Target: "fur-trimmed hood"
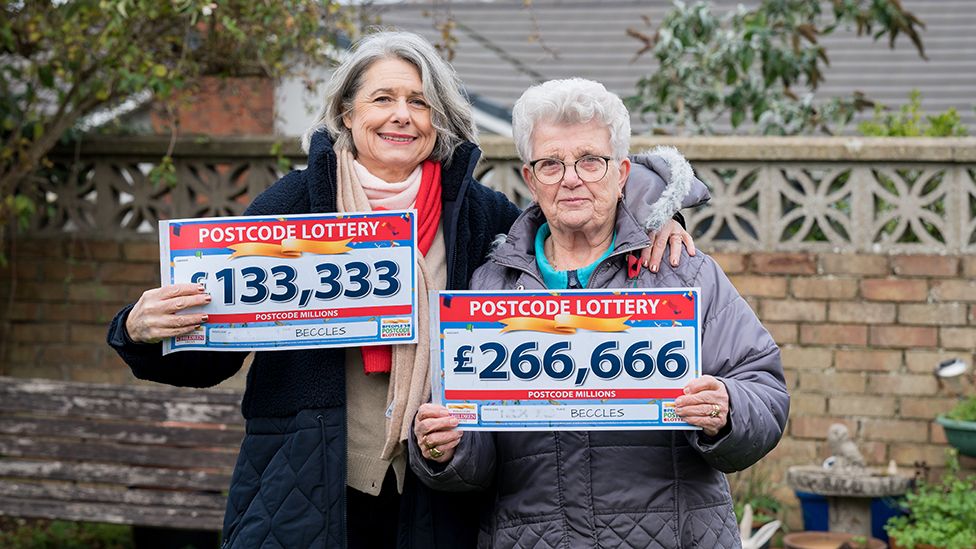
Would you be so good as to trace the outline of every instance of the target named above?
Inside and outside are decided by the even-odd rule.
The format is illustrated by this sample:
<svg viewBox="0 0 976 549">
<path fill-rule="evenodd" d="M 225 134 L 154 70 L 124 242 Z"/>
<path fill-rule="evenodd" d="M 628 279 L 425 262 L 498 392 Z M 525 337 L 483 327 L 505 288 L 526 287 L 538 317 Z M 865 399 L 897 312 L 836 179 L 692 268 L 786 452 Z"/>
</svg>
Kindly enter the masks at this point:
<svg viewBox="0 0 976 549">
<path fill-rule="evenodd" d="M 711 199 L 708 190 L 704 183 L 696 177 L 690 164 L 674 146 L 658 146 L 651 150 L 631 156 L 632 168 L 625 189 L 627 205 L 647 230 L 658 230 L 680 209 L 699 206 Z"/>
</svg>

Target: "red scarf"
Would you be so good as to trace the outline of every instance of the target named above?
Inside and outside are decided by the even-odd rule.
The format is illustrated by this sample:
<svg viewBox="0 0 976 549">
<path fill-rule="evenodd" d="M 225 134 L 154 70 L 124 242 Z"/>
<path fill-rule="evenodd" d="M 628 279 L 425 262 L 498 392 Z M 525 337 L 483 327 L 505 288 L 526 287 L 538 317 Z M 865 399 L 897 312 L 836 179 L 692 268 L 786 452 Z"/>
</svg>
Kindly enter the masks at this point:
<svg viewBox="0 0 976 549">
<path fill-rule="evenodd" d="M 423 255 L 427 254 L 434 241 L 440 221 L 442 208 L 441 195 L 441 167 L 440 163 L 427 160 L 423 162 L 421 183 L 415 203 L 418 219 L 418 247 Z M 361 350 L 365 374 L 380 373 L 387 373 L 391 372 L 392 356 L 392 346 L 362 346 Z M 425 318 L 417 321 L 427 321 Z"/>
</svg>

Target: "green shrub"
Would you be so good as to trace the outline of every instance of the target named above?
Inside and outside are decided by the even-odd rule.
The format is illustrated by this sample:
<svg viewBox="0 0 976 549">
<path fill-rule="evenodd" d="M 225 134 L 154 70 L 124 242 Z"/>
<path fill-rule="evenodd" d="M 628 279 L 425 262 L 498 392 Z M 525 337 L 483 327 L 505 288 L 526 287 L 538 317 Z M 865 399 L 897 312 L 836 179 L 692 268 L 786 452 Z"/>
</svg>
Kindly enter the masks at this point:
<svg viewBox="0 0 976 549">
<path fill-rule="evenodd" d="M 129 526 L 96 523 L 81 523 L 62 521 L 11 519 L 1 519 L 0 524 L 0 547 L 7 549 L 129 549 L 133 548 L 131 530 Z"/>
<path fill-rule="evenodd" d="M 885 530 L 900 546 L 911 549 L 920 544 L 926 544 L 945 549 L 970 549 L 976 546 L 976 475 L 971 475 L 964 479 L 959 477 L 958 451 L 948 450 L 948 467 L 939 483 L 920 481 L 915 490 L 905 495 L 905 506 L 909 512 L 908 516 L 892 517 L 885 526 Z"/>
<path fill-rule="evenodd" d="M 961 421 L 972 421 L 976 422 L 976 397 L 969 397 L 961 401 L 945 415 L 950 419 Z"/>
<path fill-rule="evenodd" d="M 958 137 L 967 135 L 967 129 L 962 123 L 961 118 L 955 108 L 950 108 L 943 113 L 925 117 L 926 121 L 922 122 L 921 107 L 921 93 L 916 89 L 910 93 L 909 103 L 901 107 L 898 112 L 885 112 L 883 106 L 876 105 L 872 121 L 861 122 L 858 126 L 859 131 L 865 136 L 876 137 Z"/>
</svg>

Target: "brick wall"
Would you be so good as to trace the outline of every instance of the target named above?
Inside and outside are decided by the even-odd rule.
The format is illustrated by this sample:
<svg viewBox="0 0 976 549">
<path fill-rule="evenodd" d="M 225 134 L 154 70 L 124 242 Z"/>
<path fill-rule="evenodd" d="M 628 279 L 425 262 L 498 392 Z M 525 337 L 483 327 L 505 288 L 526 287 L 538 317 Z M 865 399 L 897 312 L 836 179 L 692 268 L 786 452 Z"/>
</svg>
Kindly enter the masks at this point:
<svg viewBox="0 0 976 549">
<path fill-rule="evenodd" d="M 218 77 L 202 77 L 194 93 L 180 104 L 176 114 L 180 135 L 228 136 L 257 135 L 270 135 L 274 133 L 274 81 L 268 78 L 249 77 L 222 78 Z M 151 110 L 151 125 L 155 132 L 169 135 L 171 122 L 169 114 L 158 105 Z"/>
</svg>

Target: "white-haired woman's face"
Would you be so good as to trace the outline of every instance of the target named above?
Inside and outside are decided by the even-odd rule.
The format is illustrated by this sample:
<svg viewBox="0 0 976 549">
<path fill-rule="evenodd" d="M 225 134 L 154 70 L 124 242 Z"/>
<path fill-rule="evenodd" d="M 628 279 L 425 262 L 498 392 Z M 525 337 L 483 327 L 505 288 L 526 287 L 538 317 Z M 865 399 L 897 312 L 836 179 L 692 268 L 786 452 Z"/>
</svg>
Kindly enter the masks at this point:
<svg viewBox="0 0 976 549">
<path fill-rule="evenodd" d="M 405 180 L 418 165 L 430 156 L 436 142 L 436 131 L 431 123 L 430 108 L 424 96 L 419 70 L 411 64 L 395 57 L 376 60 L 364 73 L 361 86 L 354 99 L 353 108 L 343 118 L 344 125 L 350 129 L 357 154 L 356 158 L 371 173 L 391 183 Z"/>
<path fill-rule="evenodd" d="M 559 124 L 548 122 L 538 122 L 533 130 L 530 143 L 534 161 L 541 159 L 561 160 L 565 166 L 562 178 L 547 184 L 536 176 L 531 166 L 523 165 L 522 174 L 535 200 L 540 206 L 553 232 L 570 232 L 581 231 L 586 234 L 597 234 L 615 223 L 616 207 L 630 170 L 630 161 L 626 158 L 619 161 L 611 158 L 606 164 L 606 171 L 601 178 L 598 171 L 591 171 L 593 162 L 602 170 L 602 165 L 595 157 L 613 157 L 609 128 L 595 119 L 585 124 Z M 552 162 L 537 163 L 537 171 Z M 584 159 L 577 168 L 576 161 Z"/>
</svg>

